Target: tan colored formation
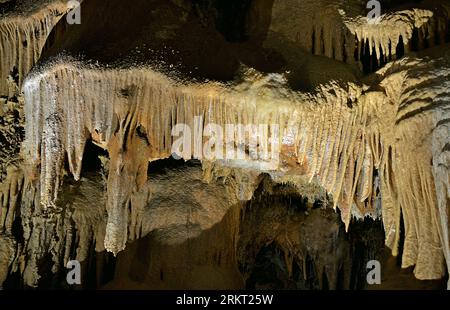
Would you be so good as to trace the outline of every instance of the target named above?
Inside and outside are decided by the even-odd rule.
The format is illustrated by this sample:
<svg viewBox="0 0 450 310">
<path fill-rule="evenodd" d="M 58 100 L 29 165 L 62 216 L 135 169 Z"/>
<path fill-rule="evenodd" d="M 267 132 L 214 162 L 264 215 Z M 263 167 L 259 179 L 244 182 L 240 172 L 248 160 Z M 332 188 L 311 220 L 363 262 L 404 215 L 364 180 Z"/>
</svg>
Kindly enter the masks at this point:
<svg viewBox="0 0 450 310">
<path fill-rule="evenodd" d="M 0 95 L 8 95 L 8 88 L 6 82 L 9 75 L 17 69 L 20 87 L 22 84 L 23 80 L 39 58 L 43 47 L 52 29 L 68 10 L 67 1 L 61 0 L 48 0 L 40 1 L 20 0 L 16 5 L 18 6 L 17 11 L 0 16 Z"/>
</svg>

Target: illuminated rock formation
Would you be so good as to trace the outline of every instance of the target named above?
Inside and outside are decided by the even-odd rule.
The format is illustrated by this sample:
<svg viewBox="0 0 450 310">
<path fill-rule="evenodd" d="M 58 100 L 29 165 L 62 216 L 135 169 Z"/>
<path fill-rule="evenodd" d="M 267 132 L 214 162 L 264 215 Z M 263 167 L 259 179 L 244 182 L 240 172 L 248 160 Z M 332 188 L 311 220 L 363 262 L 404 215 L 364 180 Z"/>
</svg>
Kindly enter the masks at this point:
<svg viewBox="0 0 450 310">
<path fill-rule="evenodd" d="M 440 279 L 450 270 L 449 212 L 450 190 L 450 130 L 449 126 L 450 64 L 447 4 L 425 1 L 418 7 L 392 8 L 375 24 L 369 24 L 359 3 L 307 1 L 301 5 L 294 1 L 251 1 L 245 21 L 246 42 L 230 42 L 187 1 L 135 0 L 134 6 L 116 19 L 125 4 L 118 0 L 107 1 L 101 13 L 95 9 L 102 1 L 90 0 L 83 3 L 83 24 L 68 26 L 62 21 L 55 27 L 43 51 L 41 60 L 23 82 L 25 137 L 21 151 L 22 162 L 11 167 L 0 188 L 1 228 L 10 236 L 20 207 L 25 242 L 19 244 L 12 238 L 0 238 L 0 246 L 18 254 L 15 261 L 1 260 L 0 270 L 19 270 L 28 286 L 38 286 L 38 262 L 51 251 L 54 273 L 66 262 L 75 247 L 79 261 L 85 261 L 92 243 L 98 251 L 106 250 L 116 255 L 125 250 L 127 243 L 154 234 L 167 245 L 180 244 L 209 230 L 252 198 L 267 174 L 274 183 L 294 186 L 296 195 L 315 201 L 329 200 L 348 231 L 353 219 L 382 219 L 386 244 L 395 256 L 402 254 L 402 267 L 413 267 L 417 279 Z M 84 179 L 83 163 L 86 157 L 86 146 L 92 143 L 107 153 L 104 160 L 105 183 Z M 187 161 L 199 160 L 203 170 L 177 169 L 152 178 L 152 165 L 173 156 Z M 321 256 L 315 258 L 321 278 L 325 273 L 332 289 L 337 287 L 337 275 L 349 257 L 344 256 L 331 259 Z M 18 65 L 19 85 L 39 55 L 40 48 L 34 48 L 37 54 L 2 58 L 2 74 L 11 74 L 11 66 Z M 279 241 L 284 253 L 297 252 L 298 263 L 305 260 L 307 240 L 297 234 L 298 221 L 290 220 L 290 234 L 298 243 L 293 247 L 284 239 Z M 29 43 L 37 25 L 45 25 L 39 18 L 49 12 L 46 38 L 57 18 L 53 9 L 41 11 L 29 22 L 11 23 L 23 27 Z M 67 199 L 67 182 L 79 183 L 82 198 Z M 341 233 L 337 223 L 322 234 L 325 240 Z M 18 54 L 15 44 L 2 43 L 6 52 Z M 246 221 L 225 224 L 233 232 Z M 7 42 L 16 42 L 11 33 L 21 33 L 16 30 L 1 38 Z M 249 233 L 240 240 L 251 244 L 254 236 Z M 229 256 L 240 251 L 223 244 Z M 327 226 L 314 211 L 320 225 Z M 77 234 L 75 246 L 72 234 Z"/>
<path fill-rule="evenodd" d="M 19 88 L 22 84 L 23 80 L 39 58 L 42 49 L 53 27 L 64 15 L 69 10 L 68 1 L 60 0 L 42 0 L 38 1 L 22 0 L 6 2 L 5 6 L 11 4 L 12 8 L 7 8 L 5 12 L 0 11 L 0 95 L 8 95 L 8 88 L 6 82 L 7 78 L 16 72 L 19 86 Z"/>
</svg>

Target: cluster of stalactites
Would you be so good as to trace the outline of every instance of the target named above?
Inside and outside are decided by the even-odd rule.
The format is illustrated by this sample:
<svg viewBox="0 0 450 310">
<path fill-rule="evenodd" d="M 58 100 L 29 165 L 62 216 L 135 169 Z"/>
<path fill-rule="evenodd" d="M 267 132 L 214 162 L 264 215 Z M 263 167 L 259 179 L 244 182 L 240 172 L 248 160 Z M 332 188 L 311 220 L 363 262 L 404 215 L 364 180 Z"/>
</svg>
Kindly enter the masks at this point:
<svg viewBox="0 0 450 310">
<path fill-rule="evenodd" d="M 22 168 L 21 164 L 9 167 L 7 177 L 0 185 L 0 247 L 3 251 L 0 256 L 0 288 L 9 274 L 17 272 L 21 274 L 25 285 L 32 287 L 38 287 L 42 275 L 41 264 L 43 257 L 51 258 L 51 271 L 55 274 L 66 266 L 68 262 L 75 259 L 81 262 L 87 261 L 94 252 L 104 252 L 104 236 L 105 232 L 104 213 L 105 204 L 101 185 L 97 180 L 85 179 L 77 190 L 85 194 L 70 198 L 65 201 L 59 201 L 59 206 L 68 207 L 62 212 L 54 212 L 50 213 L 38 207 L 39 205 L 40 193 L 30 182 Z M 23 241 L 19 243 L 14 237 L 13 227 L 20 215 L 21 223 Z"/>
<path fill-rule="evenodd" d="M 349 97 L 356 99 L 362 91 L 353 84 L 350 93 L 341 89 L 333 83 L 323 87 L 321 96 L 300 96 L 294 93 L 274 94 L 272 90 L 257 81 L 250 85 L 227 88 L 221 85 L 212 83 L 201 85 L 178 85 L 150 70 L 105 71 L 93 69 L 79 69 L 75 66 L 55 66 L 45 72 L 32 75 L 25 83 L 26 115 L 30 115 L 26 124 L 26 138 L 22 152 L 29 165 L 31 175 L 40 176 L 41 203 L 45 207 L 50 207 L 55 203 L 66 157 L 72 174 L 77 180 L 80 176 L 84 147 L 89 138 L 108 149 L 111 159 L 108 186 L 108 210 L 110 219 L 105 242 L 106 248 L 116 253 L 124 248 L 127 238 L 127 207 L 132 192 L 138 190 L 146 179 L 146 167 L 149 160 L 170 157 L 174 140 L 171 130 L 175 124 L 184 124 L 195 129 L 195 118 L 200 116 L 205 121 L 200 125 L 217 124 L 225 128 L 229 124 L 276 124 L 280 127 L 278 139 L 282 152 L 287 149 L 294 150 L 286 155 L 298 166 L 302 167 L 311 179 L 318 178 L 320 184 L 332 194 L 342 211 L 343 219 L 348 227 L 352 213 L 377 216 L 372 198 L 373 170 L 380 158 L 380 137 L 376 130 L 367 125 L 368 115 L 373 114 L 373 107 L 383 102 L 373 98 L 351 108 L 347 105 Z M 252 164 L 262 158 L 249 158 L 244 161 L 243 167 L 259 169 Z M 288 170 L 281 158 L 278 166 L 271 166 L 271 170 Z M 205 143 L 205 136 L 188 141 L 193 145 Z M 183 152 L 181 156 L 186 160 L 193 158 L 196 154 Z M 267 141 L 271 138 L 269 131 L 262 131 L 267 135 L 260 140 Z M 237 162 L 224 160 L 223 164 Z M 354 204 L 354 196 L 359 197 Z"/>
<path fill-rule="evenodd" d="M 374 52 L 378 60 L 386 61 L 390 57 L 394 58 L 397 52 L 397 48 L 401 43 L 406 53 L 409 49 L 409 43 L 413 38 L 413 33 L 416 29 L 418 33 L 418 42 L 422 41 L 432 39 L 432 46 L 436 40 L 444 42 L 445 37 L 445 33 L 447 29 L 448 19 L 443 17 L 438 16 L 431 10 L 414 8 L 412 9 L 387 13 L 370 20 L 366 17 L 358 17 L 354 18 L 346 17 L 345 12 L 340 11 L 345 25 L 351 33 L 355 35 L 357 40 L 358 56 L 364 53 L 367 45 L 371 56 Z M 440 38 L 433 38 L 436 34 Z"/>
<path fill-rule="evenodd" d="M 10 15 L 0 18 L 0 95 L 8 95 L 8 88 L 6 81 L 10 75 L 18 79 L 19 88 L 21 86 L 24 79 L 39 58 L 43 47 L 46 41 L 48 36 L 53 28 L 67 10 L 67 2 L 57 0 L 27 15 Z"/>
</svg>

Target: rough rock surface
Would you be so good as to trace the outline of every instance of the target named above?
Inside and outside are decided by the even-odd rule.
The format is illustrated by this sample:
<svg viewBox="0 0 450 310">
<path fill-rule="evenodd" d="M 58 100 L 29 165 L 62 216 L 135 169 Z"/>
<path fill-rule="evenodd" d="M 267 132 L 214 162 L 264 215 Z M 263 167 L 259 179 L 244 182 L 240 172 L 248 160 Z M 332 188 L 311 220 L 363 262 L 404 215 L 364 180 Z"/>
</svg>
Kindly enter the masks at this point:
<svg viewBox="0 0 450 310">
<path fill-rule="evenodd" d="M 131 9 L 121 1 L 88 0 L 82 3 L 83 24 L 67 26 L 64 20 L 57 23 L 65 9 L 59 1 L 40 1 L 25 11 L 24 15 L 6 14 L 0 23 L 2 60 L 0 72 L 5 78 L 17 69 L 16 89 L 13 93 L 0 82 L 0 90 L 20 113 L 21 95 L 16 91 L 23 84 L 25 135 L 19 162 L 16 149 L 5 155 L 15 160 L 0 186 L 2 236 L 0 246 L 9 254 L 0 260 L 0 281 L 5 279 L 1 270 L 20 271 L 27 286 L 38 286 L 40 261 L 50 253 L 55 274 L 74 252 L 80 261 L 86 261 L 93 243 L 97 252 L 108 250 L 116 255 L 126 249 L 127 242 L 155 234 L 157 242 L 172 246 L 197 238 L 229 215 L 228 234 L 249 226 L 236 221 L 238 206 L 251 199 L 267 175 L 276 183 L 293 185 L 295 194 L 313 201 L 327 201 L 338 212 L 347 232 L 354 219 L 382 219 L 386 243 L 394 255 L 402 254 L 402 267 L 413 267 L 417 279 L 440 279 L 450 270 L 449 212 L 450 204 L 450 136 L 449 119 L 450 61 L 448 5 L 445 1 L 425 1 L 413 6 L 391 6 L 377 24 L 368 24 L 361 1 L 272 1 L 250 0 L 242 31 L 247 39 L 242 42 L 232 42 L 233 35 L 221 33 L 216 21 L 208 19 L 210 7 L 200 8 L 189 1 L 135 0 Z M 319 239 L 341 238 L 340 224 L 326 225 L 327 217 L 314 210 L 313 216 L 288 219 L 286 239 L 276 239 L 280 248 L 303 264 L 320 245 Z M 319 287 L 323 287 L 323 273 L 330 288 L 336 288 L 341 267 L 347 264 L 349 252 L 341 249 L 337 241 L 324 246 L 339 246 L 325 251 L 340 251 L 333 259 L 321 256 L 313 258 L 319 272 Z M 85 179 L 86 146 L 92 143 L 106 151 L 103 183 Z M 215 134 L 207 124 L 251 126 L 248 132 L 232 131 L 209 157 L 198 151 Z M 151 173 L 155 164 L 172 156 L 174 145 L 183 146 L 176 155 L 186 161 L 199 160 L 203 171 L 200 176 L 198 168 L 175 168 L 165 173 Z M 311 220 L 329 228 L 321 237 L 307 239 L 313 226 L 303 235 L 299 224 Z M 224 244 L 230 266 L 247 255 Z M 192 137 L 174 135 L 172 130 L 177 124 L 193 129 Z M 240 241 L 251 245 L 258 237 L 248 232 Z M 20 216 L 23 233 L 20 243 L 14 223 Z M 71 184 L 80 191 L 67 200 Z M 243 158 L 223 159 L 220 155 L 231 153 Z M 261 222 L 261 230 L 268 229 L 275 222 Z M 45 45 L 40 62 L 28 73 Z M 26 38 L 28 49 L 23 46 L 17 35 Z M 38 38 L 34 37 L 37 27 L 43 31 Z M 261 131 L 259 125 L 274 125 Z M 118 21 L 117 12 L 125 12 Z M 94 9 L 102 3 L 103 11 Z"/>
</svg>

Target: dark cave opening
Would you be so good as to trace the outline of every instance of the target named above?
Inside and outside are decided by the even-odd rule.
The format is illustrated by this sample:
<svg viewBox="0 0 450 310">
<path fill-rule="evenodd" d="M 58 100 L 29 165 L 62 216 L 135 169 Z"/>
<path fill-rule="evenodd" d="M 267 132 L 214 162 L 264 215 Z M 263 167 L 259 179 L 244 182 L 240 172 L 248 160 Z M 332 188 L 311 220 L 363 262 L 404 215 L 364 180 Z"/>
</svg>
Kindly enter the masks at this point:
<svg viewBox="0 0 450 310">
<path fill-rule="evenodd" d="M 114 279 L 115 272 L 117 260 L 117 258 L 111 253 L 105 251 L 100 253 L 96 253 L 96 261 L 97 283 L 97 287 L 101 287 Z"/>
<path fill-rule="evenodd" d="M 316 40 L 315 33 L 315 29 L 313 29 L 312 34 L 312 48 L 311 52 L 314 56 L 316 52 L 315 49 Z"/>
<path fill-rule="evenodd" d="M 416 27 L 414 27 L 412 34 L 411 40 L 409 46 L 410 44 L 410 50 L 416 52 L 420 50 L 421 48 L 420 44 L 419 29 Z"/>
<path fill-rule="evenodd" d="M 402 58 L 406 53 L 404 39 L 401 34 L 399 37 L 399 41 L 395 49 L 395 55 L 391 55 L 390 51 L 391 47 L 391 42 L 389 42 L 389 51 L 385 51 L 386 55 L 382 52 L 380 52 L 379 59 L 377 59 L 376 52 L 376 46 L 372 46 L 372 50 L 370 50 L 369 39 L 365 39 L 360 50 L 358 47 L 359 43 L 357 38 L 355 35 L 355 40 L 354 59 L 362 64 L 362 70 L 364 74 L 369 74 L 374 72 L 381 68 L 389 62 L 393 60 Z M 437 22 L 431 32 L 428 27 L 423 27 L 424 34 L 420 28 L 414 27 L 412 33 L 411 38 L 408 43 L 408 50 L 414 52 L 418 52 L 441 44 L 450 42 L 450 22 L 442 32 L 438 27 Z M 315 46 L 314 42 L 315 38 L 314 33 L 312 38 L 313 42 L 312 53 L 314 54 L 315 50 Z M 444 15 L 443 19 L 448 20 Z"/>
<path fill-rule="evenodd" d="M 20 288 L 23 288 L 23 281 L 22 274 L 18 271 L 13 272 L 9 271 L 11 272 L 8 275 L 8 276 L 4 282 L 2 288 L 5 290 L 16 290 Z"/>
<path fill-rule="evenodd" d="M 413 3 L 419 3 L 423 1 L 424 0 L 379 0 L 383 8 L 388 9 L 394 8 L 400 6 L 406 5 L 410 5 Z"/>
<path fill-rule="evenodd" d="M 447 43 L 450 42 L 450 21 L 449 21 L 446 28 L 445 42 Z"/>
</svg>

